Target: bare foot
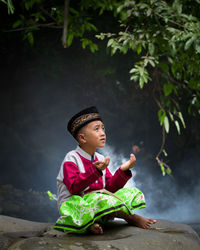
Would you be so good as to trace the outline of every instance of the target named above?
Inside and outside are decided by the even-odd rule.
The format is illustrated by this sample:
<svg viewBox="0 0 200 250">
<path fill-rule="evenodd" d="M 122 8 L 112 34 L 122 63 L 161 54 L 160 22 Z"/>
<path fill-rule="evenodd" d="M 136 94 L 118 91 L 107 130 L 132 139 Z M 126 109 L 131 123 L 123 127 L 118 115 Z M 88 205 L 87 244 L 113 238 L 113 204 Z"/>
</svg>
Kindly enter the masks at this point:
<svg viewBox="0 0 200 250">
<path fill-rule="evenodd" d="M 153 219 L 149 219 L 138 215 L 136 214 L 132 214 L 134 215 L 129 215 L 127 219 L 125 220 L 131 225 L 133 225 L 141 228 L 146 229 L 150 228 L 152 225 L 153 223 L 154 225 L 157 221 Z"/>
<path fill-rule="evenodd" d="M 99 234 L 103 234 L 103 230 L 101 226 L 98 224 L 97 223 L 93 224 L 90 228 L 90 232 L 97 235 Z"/>
<path fill-rule="evenodd" d="M 116 218 L 114 217 L 124 219 L 124 220 L 129 223 L 128 224 L 139 227 L 145 229 L 147 229 L 151 227 L 153 223 L 154 225 L 157 221 L 153 219 L 150 219 L 137 215 L 138 214 L 128 215 L 122 211 L 117 211 L 115 212 L 114 212 L 108 215 L 111 216 L 109 217 Z"/>
</svg>

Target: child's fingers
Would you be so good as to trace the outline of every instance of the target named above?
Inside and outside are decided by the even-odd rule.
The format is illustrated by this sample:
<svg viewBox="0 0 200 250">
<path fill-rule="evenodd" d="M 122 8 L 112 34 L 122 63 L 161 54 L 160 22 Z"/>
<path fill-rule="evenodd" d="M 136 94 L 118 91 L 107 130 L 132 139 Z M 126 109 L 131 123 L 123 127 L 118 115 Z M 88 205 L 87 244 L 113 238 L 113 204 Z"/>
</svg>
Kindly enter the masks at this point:
<svg viewBox="0 0 200 250">
<path fill-rule="evenodd" d="M 94 165 L 99 168 L 102 168 L 105 164 L 105 162 L 99 161 L 95 162 L 93 162 L 93 166 Z"/>
<path fill-rule="evenodd" d="M 101 165 L 106 164 L 104 165 L 109 165 L 110 159 L 111 158 L 107 157 L 106 156 L 105 161 L 97 161 L 92 163 L 95 165 Z"/>
<path fill-rule="evenodd" d="M 131 168 L 135 165 L 136 161 L 136 158 L 134 154 L 130 154 L 130 168 Z"/>
<path fill-rule="evenodd" d="M 101 161 L 98 161 L 91 163 L 96 166 L 98 166 L 103 164 L 105 163 Z"/>
<path fill-rule="evenodd" d="M 130 160 L 132 161 L 136 161 L 136 158 L 134 154 L 130 154 Z"/>
<path fill-rule="evenodd" d="M 107 157 L 105 159 L 105 164 L 108 165 L 109 165 L 110 159 L 111 158 Z"/>
<path fill-rule="evenodd" d="M 104 161 L 97 161 L 92 163 L 94 166 L 95 164 L 95 167 L 101 170 L 104 170 L 106 167 L 107 169 L 107 167 L 109 163 L 109 159 L 108 159 Z"/>
</svg>

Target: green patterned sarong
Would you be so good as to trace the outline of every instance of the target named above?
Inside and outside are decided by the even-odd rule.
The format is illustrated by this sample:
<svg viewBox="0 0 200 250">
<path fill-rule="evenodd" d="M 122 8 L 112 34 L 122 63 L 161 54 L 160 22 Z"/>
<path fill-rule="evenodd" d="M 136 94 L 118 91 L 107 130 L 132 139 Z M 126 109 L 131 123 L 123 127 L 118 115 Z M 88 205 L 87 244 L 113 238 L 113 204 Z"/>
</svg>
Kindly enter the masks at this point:
<svg viewBox="0 0 200 250">
<path fill-rule="evenodd" d="M 145 203 L 145 199 L 143 193 L 139 189 L 135 188 L 122 188 L 117 191 L 114 195 L 110 195 L 103 193 L 97 193 L 99 192 L 85 194 L 84 196 L 72 195 L 67 201 L 63 202 L 60 208 L 60 212 L 61 216 L 57 221 L 54 227 L 56 229 L 61 229 L 68 233 L 85 233 L 90 226 L 96 222 L 100 222 L 104 223 L 107 220 L 105 216 L 111 213 L 122 210 L 127 214 L 133 214 L 133 209 L 140 209 L 146 207 Z"/>
</svg>

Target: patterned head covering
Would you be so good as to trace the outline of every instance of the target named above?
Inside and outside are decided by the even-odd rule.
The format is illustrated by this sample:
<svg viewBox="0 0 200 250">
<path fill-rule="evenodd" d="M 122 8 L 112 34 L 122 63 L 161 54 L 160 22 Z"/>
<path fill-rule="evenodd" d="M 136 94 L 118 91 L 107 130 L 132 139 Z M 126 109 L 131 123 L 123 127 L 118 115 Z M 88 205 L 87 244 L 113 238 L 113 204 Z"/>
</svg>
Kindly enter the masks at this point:
<svg viewBox="0 0 200 250">
<path fill-rule="evenodd" d="M 94 106 L 87 108 L 83 110 L 76 114 L 69 120 L 67 128 L 69 132 L 73 135 L 74 138 L 76 138 L 77 133 L 79 129 L 80 129 L 84 126 L 93 121 L 98 120 L 102 120 L 98 111 L 96 107 Z"/>
</svg>

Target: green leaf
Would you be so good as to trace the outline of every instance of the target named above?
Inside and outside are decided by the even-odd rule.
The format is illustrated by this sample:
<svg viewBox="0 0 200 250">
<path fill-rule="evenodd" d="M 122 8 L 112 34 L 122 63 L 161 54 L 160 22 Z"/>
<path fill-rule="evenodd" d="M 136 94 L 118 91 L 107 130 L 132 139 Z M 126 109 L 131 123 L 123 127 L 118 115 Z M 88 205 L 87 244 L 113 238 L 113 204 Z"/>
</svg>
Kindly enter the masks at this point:
<svg viewBox="0 0 200 250">
<path fill-rule="evenodd" d="M 174 77 L 176 77 L 176 74 L 177 66 L 174 62 L 171 66 L 171 70 Z"/>
<path fill-rule="evenodd" d="M 165 83 L 163 86 L 164 94 L 166 96 L 168 96 L 172 93 L 173 89 L 173 85 L 169 83 Z"/>
<path fill-rule="evenodd" d="M 166 157 L 168 155 L 165 149 L 163 149 L 163 152 Z"/>
<path fill-rule="evenodd" d="M 166 133 L 169 133 L 169 121 L 167 116 L 165 116 L 164 121 L 164 126 Z"/>
<path fill-rule="evenodd" d="M 54 200 L 57 201 L 57 199 L 56 195 L 52 193 L 49 191 L 46 192 L 50 200 Z"/>
<path fill-rule="evenodd" d="M 32 32 L 28 32 L 25 37 L 26 38 L 27 38 L 31 46 L 33 46 L 34 42 L 33 32 L 32 34 Z"/>
<path fill-rule="evenodd" d="M 186 128 L 185 121 L 184 120 L 181 112 L 178 112 L 178 115 L 181 121 L 184 128 Z"/>
<path fill-rule="evenodd" d="M 144 71 L 144 67 L 138 67 L 138 69 L 141 77 L 142 76 L 143 76 L 145 69 Z"/>
<path fill-rule="evenodd" d="M 168 72 L 169 70 L 169 68 L 168 64 L 164 63 L 159 63 L 158 67 L 162 69 L 164 71 Z"/>
<path fill-rule="evenodd" d="M 148 81 L 148 79 L 146 75 L 144 74 L 145 75 L 141 76 L 143 79 L 144 83 L 147 83 Z"/>
<path fill-rule="evenodd" d="M 172 7 L 173 5 L 173 8 L 177 10 L 178 14 L 181 14 L 182 12 L 182 5 L 179 0 L 176 0 L 174 1 Z"/>
<path fill-rule="evenodd" d="M 81 40 L 82 44 L 82 48 L 85 49 L 88 45 L 90 49 L 92 53 L 93 53 L 98 50 L 98 48 L 97 44 L 94 43 L 90 40 L 86 38 L 82 38 Z"/>
<path fill-rule="evenodd" d="M 134 68 L 132 68 L 129 72 L 129 73 L 133 73 L 138 72 L 138 69 Z"/>
<path fill-rule="evenodd" d="M 166 116 L 166 112 L 162 109 L 161 108 L 158 112 L 158 116 L 160 123 L 161 127 L 163 125 L 164 119 Z"/>
<path fill-rule="evenodd" d="M 149 59 L 148 62 L 152 65 L 150 66 L 155 67 L 155 64 L 153 60 Z"/>
<path fill-rule="evenodd" d="M 196 44 L 195 48 L 196 52 L 196 53 L 200 53 L 200 46 Z"/>
<path fill-rule="evenodd" d="M 138 44 L 137 48 L 136 48 L 138 56 L 141 52 L 142 50 L 142 45 L 140 44 Z"/>
<path fill-rule="evenodd" d="M 168 60 L 170 64 L 173 64 L 174 60 L 173 61 L 172 57 L 168 57 Z"/>
<path fill-rule="evenodd" d="M 79 15 L 79 12 L 73 8 L 71 7 L 70 6 L 69 10 L 71 13 L 77 16 Z"/>
<path fill-rule="evenodd" d="M 152 13 L 152 9 L 150 7 L 147 11 L 147 16 L 150 16 Z"/>
<path fill-rule="evenodd" d="M 171 171 L 170 167 L 168 167 L 166 168 L 166 172 L 169 176 L 170 175 L 172 171 Z"/>
<path fill-rule="evenodd" d="M 112 56 L 115 54 L 118 48 L 117 46 L 116 46 L 112 48 L 111 53 Z"/>
<path fill-rule="evenodd" d="M 69 47 L 72 43 L 74 36 L 75 35 L 71 32 L 69 32 L 67 38 L 67 46 Z"/>
<path fill-rule="evenodd" d="M 139 82 L 140 88 L 142 89 L 144 85 L 144 80 L 140 75 Z"/>
<path fill-rule="evenodd" d="M 93 30 L 96 31 L 97 31 L 97 27 L 91 23 L 88 22 L 84 25 L 86 26 L 85 29 L 89 31 Z"/>
<path fill-rule="evenodd" d="M 113 37 L 112 39 L 109 39 L 107 45 L 107 47 L 109 47 L 113 45 L 114 41 Z"/>
<path fill-rule="evenodd" d="M 89 44 L 91 52 L 93 53 L 98 50 L 98 48 L 97 44 L 93 43 L 91 43 Z"/>
<path fill-rule="evenodd" d="M 162 175 L 165 176 L 166 172 L 165 174 L 165 169 L 163 163 L 161 161 L 160 166 L 160 168 L 162 172 Z"/>
<path fill-rule="evenodd" d="M 137 75 L 132 75 L 130 79 L 131 80 L 135 81 L 136 82 L 139 78 L 139 76 Z"/>
<path fill-rule="evenodd" d="M 14 12 L 14 6 L 12 0 L 7 0 L 8 12 L 8 14 L 13 14 Z"/>
<path fill-rule="evenodd" d="M 101 33 L 100 35 L 95 35 L 95 37 L 101 40 L 105 39 L 105 34 Z"/>
<path fill-rule="evenodd" d="M 18 21 L 14 22 L 12 26 L 14 29 L 20 26 L 21 24 L 22 26 L 22 20 L 16 20 Z"/>
<path fill-rule="evenodd" d="M 172 113 L 170 111 L 169 114 L 171 121 L 174 121 L 174 118 Z"/>
<path fill-rule="evenodd" d="M 26 10 L 28 10 L 32 8 L 36 1 L 30 0 L 28 1 L 24 1 L 24 3 Z"/>
<path fill-rule="evenodd" d="M 176 119 L 175 121 L 175 123 L 177 130 L 177 131 L 180 136 L 180 128 L 179 123 Z"/>
<path fill-rule="evenodd" d="M 189 49 L 189 48 L 192 44 L 197 38 L 196 34 L 195 36 L 194 34 L 185 44 L 184 48 L 185 50 Z"/>
<path fill-rule="evenodd" d="M 153 43 L 150 43 L 148 46 L 149 52 L 152 57 L 153 53 L 154 55 L 155 47 Z"/>
</svg>

